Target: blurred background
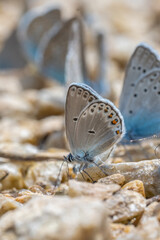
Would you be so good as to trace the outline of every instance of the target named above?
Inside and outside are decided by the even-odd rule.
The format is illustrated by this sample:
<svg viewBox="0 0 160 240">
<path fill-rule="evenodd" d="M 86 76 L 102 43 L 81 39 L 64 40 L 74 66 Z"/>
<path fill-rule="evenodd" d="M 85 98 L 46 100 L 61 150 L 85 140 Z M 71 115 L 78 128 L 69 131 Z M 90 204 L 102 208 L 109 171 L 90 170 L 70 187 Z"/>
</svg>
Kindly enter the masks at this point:
<svg viewBox="0 0 160 240">
<path fill-rule="evenodd" d="M 7 68 L 22 68 L 28 63 L 25 58 L 23 53 L 21 57 L 21 48 L 15 45 L 15 40 L 16 30 L 21 18 L 26 11 L 42 6 L 52 5 L 56 7 L 60 8 L 63 19 L 69 19 L 75 16 L 82 16 L 88 24 L 88 27 L 94 29 L 94 30 L 103 32 L 106 36 L 105 40 L 106 45 L 107 65 L 107 79 L 111 84 L 111 88 L 117 100 L 120 94 L 126 64 L 137 44 L 141 42 L 147 42 L 157 50 L 160 51 L 159 43 L 160 41 L 159 35 L 160 21 L 160 2 L 158 1 L 141 0 L 129 1 L 130 0 L 114 1 L 109 0 L 107 1 L 101 0 L 92 2 L 83 0 L 70 0 L 66 1 L 62 0 L 33 0 L 35 1 L 27 0 L 1 0 L 0 3 L 0 51 L 1 49 L 0 58 L 0 66 L 2 71 L 8 63 Z M 94 60 L 94 52 L 93 54 L 91 46 L 87 58 L 87 64 L 90 65 L 91 73 L 90 75 L 94 75 L 95 69 Z M 8 51 L 4 52 L 5 44 L 8 44 L 9 43 L 10 47 L 7 46 Z M 90 46 L 89 38 L 88 40 L 87 45 Z"/>
</svg>

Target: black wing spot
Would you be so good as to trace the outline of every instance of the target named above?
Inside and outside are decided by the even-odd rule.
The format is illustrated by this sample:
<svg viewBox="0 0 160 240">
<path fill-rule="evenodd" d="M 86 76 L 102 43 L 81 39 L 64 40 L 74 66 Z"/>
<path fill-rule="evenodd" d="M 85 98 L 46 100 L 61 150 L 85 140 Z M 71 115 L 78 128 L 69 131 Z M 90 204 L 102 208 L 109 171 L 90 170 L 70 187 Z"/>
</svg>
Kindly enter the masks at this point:
<svg viewBox="0 0 160 240">
<path fill-rule="evenodd" d="M 156 90 L 157 88 L 157 86 L 154 86 L 153 89 Z"/>
<path fill-rule="evenodd" d="M 134 87 L 135 85 L 136 84 L 132 83 L 131 86 Z"/>
<path fill-rule="evenodd" d="M 89 97 L 88 96 L 88 93 L 86 91 L 83 96 L 85 98 Z"/>
<path fill-rule="evenodd" d="M 137 97 L 137 94 L 132 95 L 135 97 Z"/>
<path fill-rule="evenodd" d="M 141 70 L 141 66 L 140 67 L 139 65 L 138 70 Z"/>
<path fill-rule="evenodd" d="M 158 95 L 160 95 L 160 91 L 159 90 Z"/>
<path fill-rule="evenodd" d="M 75 87 L 72 87 L 71 90 L 72 91 L 74 92 L 76 89 Z"/>
<path fill-rule="evenodd" d="M 74 120 L 73 121 L 75 122 L 79 119 L 76 117 L 72 119 Z"/>
<path fill-rule="evenodd" d="M 79 96 L 82 92 L 82 89 L 78 89 L 78 94 Z"/>
<path fill-rule="evenodd" d="M 147 89 L 145 87 L 144 92 L 147 92 Z"/>
<path fill-rule="evenodd" d="M 152 83 L 154 79 L 152 78 L 150 78 L 150 80 Z"/>
<path fill-rule="evenodd" d="M 146 73 L 146 69 L 143 69 L 143 73 Z"/>
<path fill-rule="evenodd" d="M 157 75 L 157 73 L 154 73 L 154 77 L 158 76 Z"/>
<path fill-rule="evenodd" d="M 133 66 L 132 69 L 135 70 L 136 68 L 137 67 Z"/>
<path fill-rule="evenodd" d="M 88 133 L 93 134 L 95 134 L 95 131 L 93 130 L 89 130 Z"/>
<path fill-rule="evenodd" d="M 129 113 L 132 114 L 133 112 L 134 111 L 130 110 Z"/>
<path fill-rule="evenodd" d="M 91 98 L 90 96 L 88 101 L 91 102 L 94 100 L 93 96 L 91 96 Z"/>
</svg>

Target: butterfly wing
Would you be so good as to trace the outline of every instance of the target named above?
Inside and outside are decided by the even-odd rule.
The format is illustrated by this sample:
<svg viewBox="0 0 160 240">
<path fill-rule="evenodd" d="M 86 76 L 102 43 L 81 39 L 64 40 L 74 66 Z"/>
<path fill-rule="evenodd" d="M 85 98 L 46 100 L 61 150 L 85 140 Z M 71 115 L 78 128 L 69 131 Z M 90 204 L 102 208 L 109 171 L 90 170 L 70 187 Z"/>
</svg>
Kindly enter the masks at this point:
<svg viewBox="0 0 160 240">
<path fill-rule="evenodd" d="M 160 67 L 160 62 L 158 57 L 156 53 L 151 47 L 146 44 L 141 44 L 139 45 L 138 45 L 133 54 L 127 66 L 123 87 L 120 99 L 120 110 L 122 114 L 128 109 L 126 105 L 127 101 L 125 100 L 128 100 L 134 91 L 134 89 L 139 80 L 151 70 Z"/>
<path fill-rule="evenodd" d="M 75 130 L 73 136 L 74 150 L 73 154 L 83 157 L 84 153 L 88 153 L 90 159 L 112 148 L 114 144 L 120 141 L 125 131 L 124 127 L 123 118 L 118 110 L 109 100 L 101 98 L 94 101 L 86 106 L 81 112 L 75 126 Z"/>
<path fill-rule="evenodd" d="M 25 52 L 25 53 L 29 59 L 30 60 L 34 61 L 36 52 L 41 38 L 53 27 L 53 25 L 57 23 L 62 21 L 61 18 L 61 14 L 59 9 L 52 6 L 48 7 L 44 9 L 40 8 L 36 8 L 27 12 L 22 18 L 19 25 L 18 30 L 18 36 L 21 44 Z"/>
<path fill-rule="evenodd" d="M 134 90 L 131 94 L 130 98 L 126 100 L 126 108 L 123 114 L 127 131 L 127 137 L 130 139 L 142 138 L 152 136 L 152 135 L 160 133 L 160 78 L 160 69 L 156 69 L 152 70 L 147 74 L 141 78 L 140 78 L 138 82 L 134 88 Z"/>
<path fill-rule="evenodd" d="M 78 120 L 79 116 L 81 112 L 87 105 L 95 100 L 100 98 L 100 97 L 96 92 L 86 85 L 82 83 L 77 84 L 75 83 L 74 83 L 70 85 L 70 86 L 67 93 L 65 109 L 65 119 L 66 133 L 67 137 L 70 147 L 72 153 L 76 152 L 75 151 L 75 142 L 74 135 L 76 124 Z"/>
<path fill-rule="evenodd" d="M 44 74 L 45 75 L 53 79 L 57 80 L 63 84 L 65 83 L 65 73 L 64 75 L 65 67 L 65 61 L 68 49 L 68 46 L 70 38 L 72 34 L 72 30 L 74 22 L 75 23 L 80 24 L 79 19 L 77 18 L 73 18 L 64 23 L 60 29 L 57 29 L 53 28 L 45 39 L 39 47 L 39 49 L 38 53 L 36 57 L 39 68 Z"/>
<path fill-rule="evenodd" d="M 83 77 L 81 61 L 81 46 L 80 31 L 79 24 L 76 22 L 74 22 L 72 26 L 72 32 L 71 37 L 69 42 L 68 47 L 67 55 L 65 61 L 65 78 L 66 86 L 69 86 L 73 81 L 76 82 L 83 82 Z"/>
<path fill-rule="evenodd" d="M 104 96 L 108 95 L 110 91 L 109 84 L 106 78 L 107 74 L 107 60 L 106 55 L 107 57 L 106 42 L 105 35 L 102 33 L 97 33 L 96 40 L 96 47 L 98 60 L 97 73 L 96 79 L 92 80 L 88 78 L 87 79 L 85 78 L 86 83 L 94 89 L 100 94 Z"/>
</svg>

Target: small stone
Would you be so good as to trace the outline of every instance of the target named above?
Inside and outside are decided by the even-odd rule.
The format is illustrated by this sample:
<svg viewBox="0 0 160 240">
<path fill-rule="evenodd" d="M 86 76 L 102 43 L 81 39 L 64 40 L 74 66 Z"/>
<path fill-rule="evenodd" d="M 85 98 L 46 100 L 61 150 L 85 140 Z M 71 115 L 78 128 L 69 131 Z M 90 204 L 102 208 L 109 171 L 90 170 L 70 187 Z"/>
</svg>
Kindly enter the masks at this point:
<svg viewBox="0 0 160 240">
<path fill-rule="evenodd" d="M 100 179 L 99 178 L 98 183 L 103 183 L 107 185 L 108 184 L 117 184 L 121 186 L 123 185 L 125 181 L 125 177 L 123 175 L 119 174 L 114 174 Z"/>
<path fill-rule="evenodd" d="M 125 233 L 126 234 L 130 233 L 135 228 L 134 225 L 126 225 L 118 223 L 112 223 L 111 226 L 112 238 L 115 240 L 123 234 Z"/>
<path fill-rule="evenodd" d="M 106 201 L 106 207 L 109 213 L 109 215 L 112 219 L 113 222 L 121 223 L 125 223 L 132 219 L 141 215 L 144 211 L 146 205 L 146 201 L 144 197 L 140 194 L 134 191 L 128 190 L 122 190 L 116 193 L 108 199 Z"/>
<path fill-rule="evenodd" d="M 15 187 L 15 188 L 19 189 L 24 187 L 24 181 L 22 175 L 21 169 L 21 165 L 17 164 L 9 163 L 4 163 L 0 165 L 0 171 L 3 171 L 8 173 L 8 175 L 3 180 L 1 183 L 2 185 L 2 190 L 10 189 Z"/>
<path fill-rule="evenodd" d="M 127 233 L 124 233 L 117 238 L 115 239 L 118 240 L 151 240 L 159 240 L 160 238 L 160 230 L 158 219 L 157 221 L 156 217 L 149 217 L 144 219 L 146 220 L 143 222 L 144 223 L 137 226 L 139 227 L 134 228 L 133 231 L 130 232 L 126 234 Z"/>
<path fill-rule="evenodd" d="M 142 181 L 138 180 L 133 180 L 135 181 L 131 181 L 125 184 L 122 188 L 122 189 L 131 190 L 135 191 L 141 194 L 145 197 L 145 191 L 144 186 Z"/>
<path fill-rule="evenodd" d="M 36 184 L 41 186 L 41 185 L 46 189 L 54 187 L 56 185 L 57 181 L 61 181 L 62 177 L 62 170 L 61 173 L 60 170 L 61 162 L 48 162 L 44 161 L 46 162 L 38 162 L 33 165 L 29 168 L 26 176 L 24 181 L 26 186 L 29 187 L 30 187 Z M 58 178 L 58 174 L 60 179 L 56 179 Z M 60 172 L 60 174 L 59 176 L 59 172 Z"/>
<path fill-rule="evenodd" d="M 63 239 L 67 240 L 96 239 L 104 239 L 109 240 L 111 239 L 110 234 L 109 223 L 106 210 L 103 202 L 97 199 L 85 198 L 82 197 L 78 198 L 60 197 L 40 196 L 32 199 L 21 208 L 14 211 L 9 212 L 0 218 L 0 239 L 21 239 L 25 240 L 32 239 L 36 240 L 51 239 L 61 240 Z"/>
<path fill-rule="evenodd" d="M 20 206 L 21 206 L 21 204 L 15 201 L 14 198 L 10 197 L 2 196 L 4 195 L 0 194 L 0 215 L 2 215 L 8 211 L 11 210 L 15 209 Z"/>
<path fill-rule="evenodd" d="M 74 180 L 70 180 L 68 184 L 69 186 L 68 192 L 69 196 L 73 197 L 82 196 L 86 196 L 98 198 L 103 199 L 107 199 L 112 196 L 113 193 L 117 192 L 120 188 L 121 187 L 117 184 L 103 185 L 105 184 L 95 183 L 95 184 L 84 182 L 79 182 Z"/>
</svg>

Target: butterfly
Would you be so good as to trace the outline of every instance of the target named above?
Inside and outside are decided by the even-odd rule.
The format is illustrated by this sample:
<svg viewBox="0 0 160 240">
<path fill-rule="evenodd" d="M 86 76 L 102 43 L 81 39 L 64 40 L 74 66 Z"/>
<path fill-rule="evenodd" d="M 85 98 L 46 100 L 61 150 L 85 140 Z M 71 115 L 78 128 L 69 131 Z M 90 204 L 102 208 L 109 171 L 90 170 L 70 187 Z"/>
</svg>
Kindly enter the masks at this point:
<svg viewBox="0 0 160 240">
<path fill-rule="evenodd" d="M 56 8 L 53 6 L 47 6 L 46 8 L 38 7 L 28 11 L 26 14 L 24 14 L 20 21 L 17 32 L 18 33 L 18 37 L 23 50 L 24 50 L 24 53 L 30 61 L 34 62 L 35 61 L 35 57 L 38 50 L 38 47 L 40 42 L 50 29 L 56 27 L 54 26 L 62 24 L 62 21 L 60 9 Z"/>
<path fill-rule="evenodd" d="M 128 140 L 139 139 L 149 137 L 160 132 L 160 69 L 160 61 L 158 56 L 156 52 L 148 45 L 142 43 L 137 46 L 129 61 L 126 71 L 125 76 L 123 87 L 120 99 L 120 104 L 119 108 L 124 118 L 125 125 L 126 129 L 126 134 L 124 139 Z"/>
<path fill-rule="evenodd" d="M 86 60 L 84 57 L 84 61 L 83 65 L 85 66 L 83 75 L 84 77 L 84 82 L 88 85 L 92 87 L 94 89 L 100 94 L 104 96 L 107 96 L 110 92 L 110 88 L 109 83 L 106 78 L 107 72 L 107 57 L 106 42 L 106 38 L 104 33 L 103 32 L 99 32 L 95 34 L 96 42 L 96 46 L 95 48 L 97 52 L 98 61 L 96 62 L 98 63 L 97 68 L 97 72 L 96 76 L 94 80 L 90 78 L 89 78 L 88 74 L 89 75 L 87 70 L 88 70 L 86 66 Z M 82 50 L 85 51 L 85 49 Z"/>
<path fill-rule="evenodd" d="M 39 7 L 29 11 L 22 17 L 18 30 L 18 35 L 23 49 L 28 58 L 36 67 L 39 72 L 46 77 L 56 80 L 62 84 L 68 86 L 71 81 L 72 80 L 67 78 L 68 71 L 66 66 L 74 62 L 72 68 L 75 73 L 74 82 L 83 82 L 89 85 L 101 94 L 106 95 L 109 91 L 109 85 L 106 79 L 106 68 L 107 64 L 106 59 L 106 45 L 105 38 L 103 33 L 95 33 L 96 43 L 95 50 L 96 48 L 98 60 L 97 73 L 95 79 L 90 79 L 86 65 L 86 56 L 85 52 L 86 50 L 85 46 L 84 35 L 85 24 L 79 17 L 75 17 L 65 21 L 62 19 L 60 9 L 56 8 L 49 6 L 51 7 L 43 8 Z"/>
<path fill-rule="evenodd" d="M 103 98 L 90 87 L 88 85 L 81 83 L 72 83 L 69 87 L 67 94 L 65 108 L 65 120 L 66 134 L 69 144 L 71 152 L 65 159 L 66 161 L 71 162 L 75 161 L 80 164 L 79 170 L 82 170 L 87 167 L 90 163 L 96 164 L 96 157 L 106 152 L 110 153 L 115 145 L 115 144 L 119 142 L 123 136 L 125 132 L 125 130 L 123 118 L 119 110 L 115 107 L 113 103 L 108 100 Z"/>
<path fill-rule="evenodd" d="M 70 42 L 71 41 L 75 38 L 76 38 L 76 34 L 74 32 L 75 30 L 79 36 L 80 34 L 80 23 L 79 19 L 75 17 L 75 18 L 70 19 L 63 24 L 63 26 L 56 28 L 51 29 L 45 39 L 41 39 L 44 40 L 40 42 L 39 46 L 39 50 L 36 55 L 35 60 L 40 71 L 45 75 L 53 79 L 57 79 L 60 83 L 65 84 L 65 67 L 66 57 L 67 55 Z M 80 39 L 80 38 L 76 40 L 80 41 Z M 77 44 L 80 45 L 80 42 Z"/>
</svg>

